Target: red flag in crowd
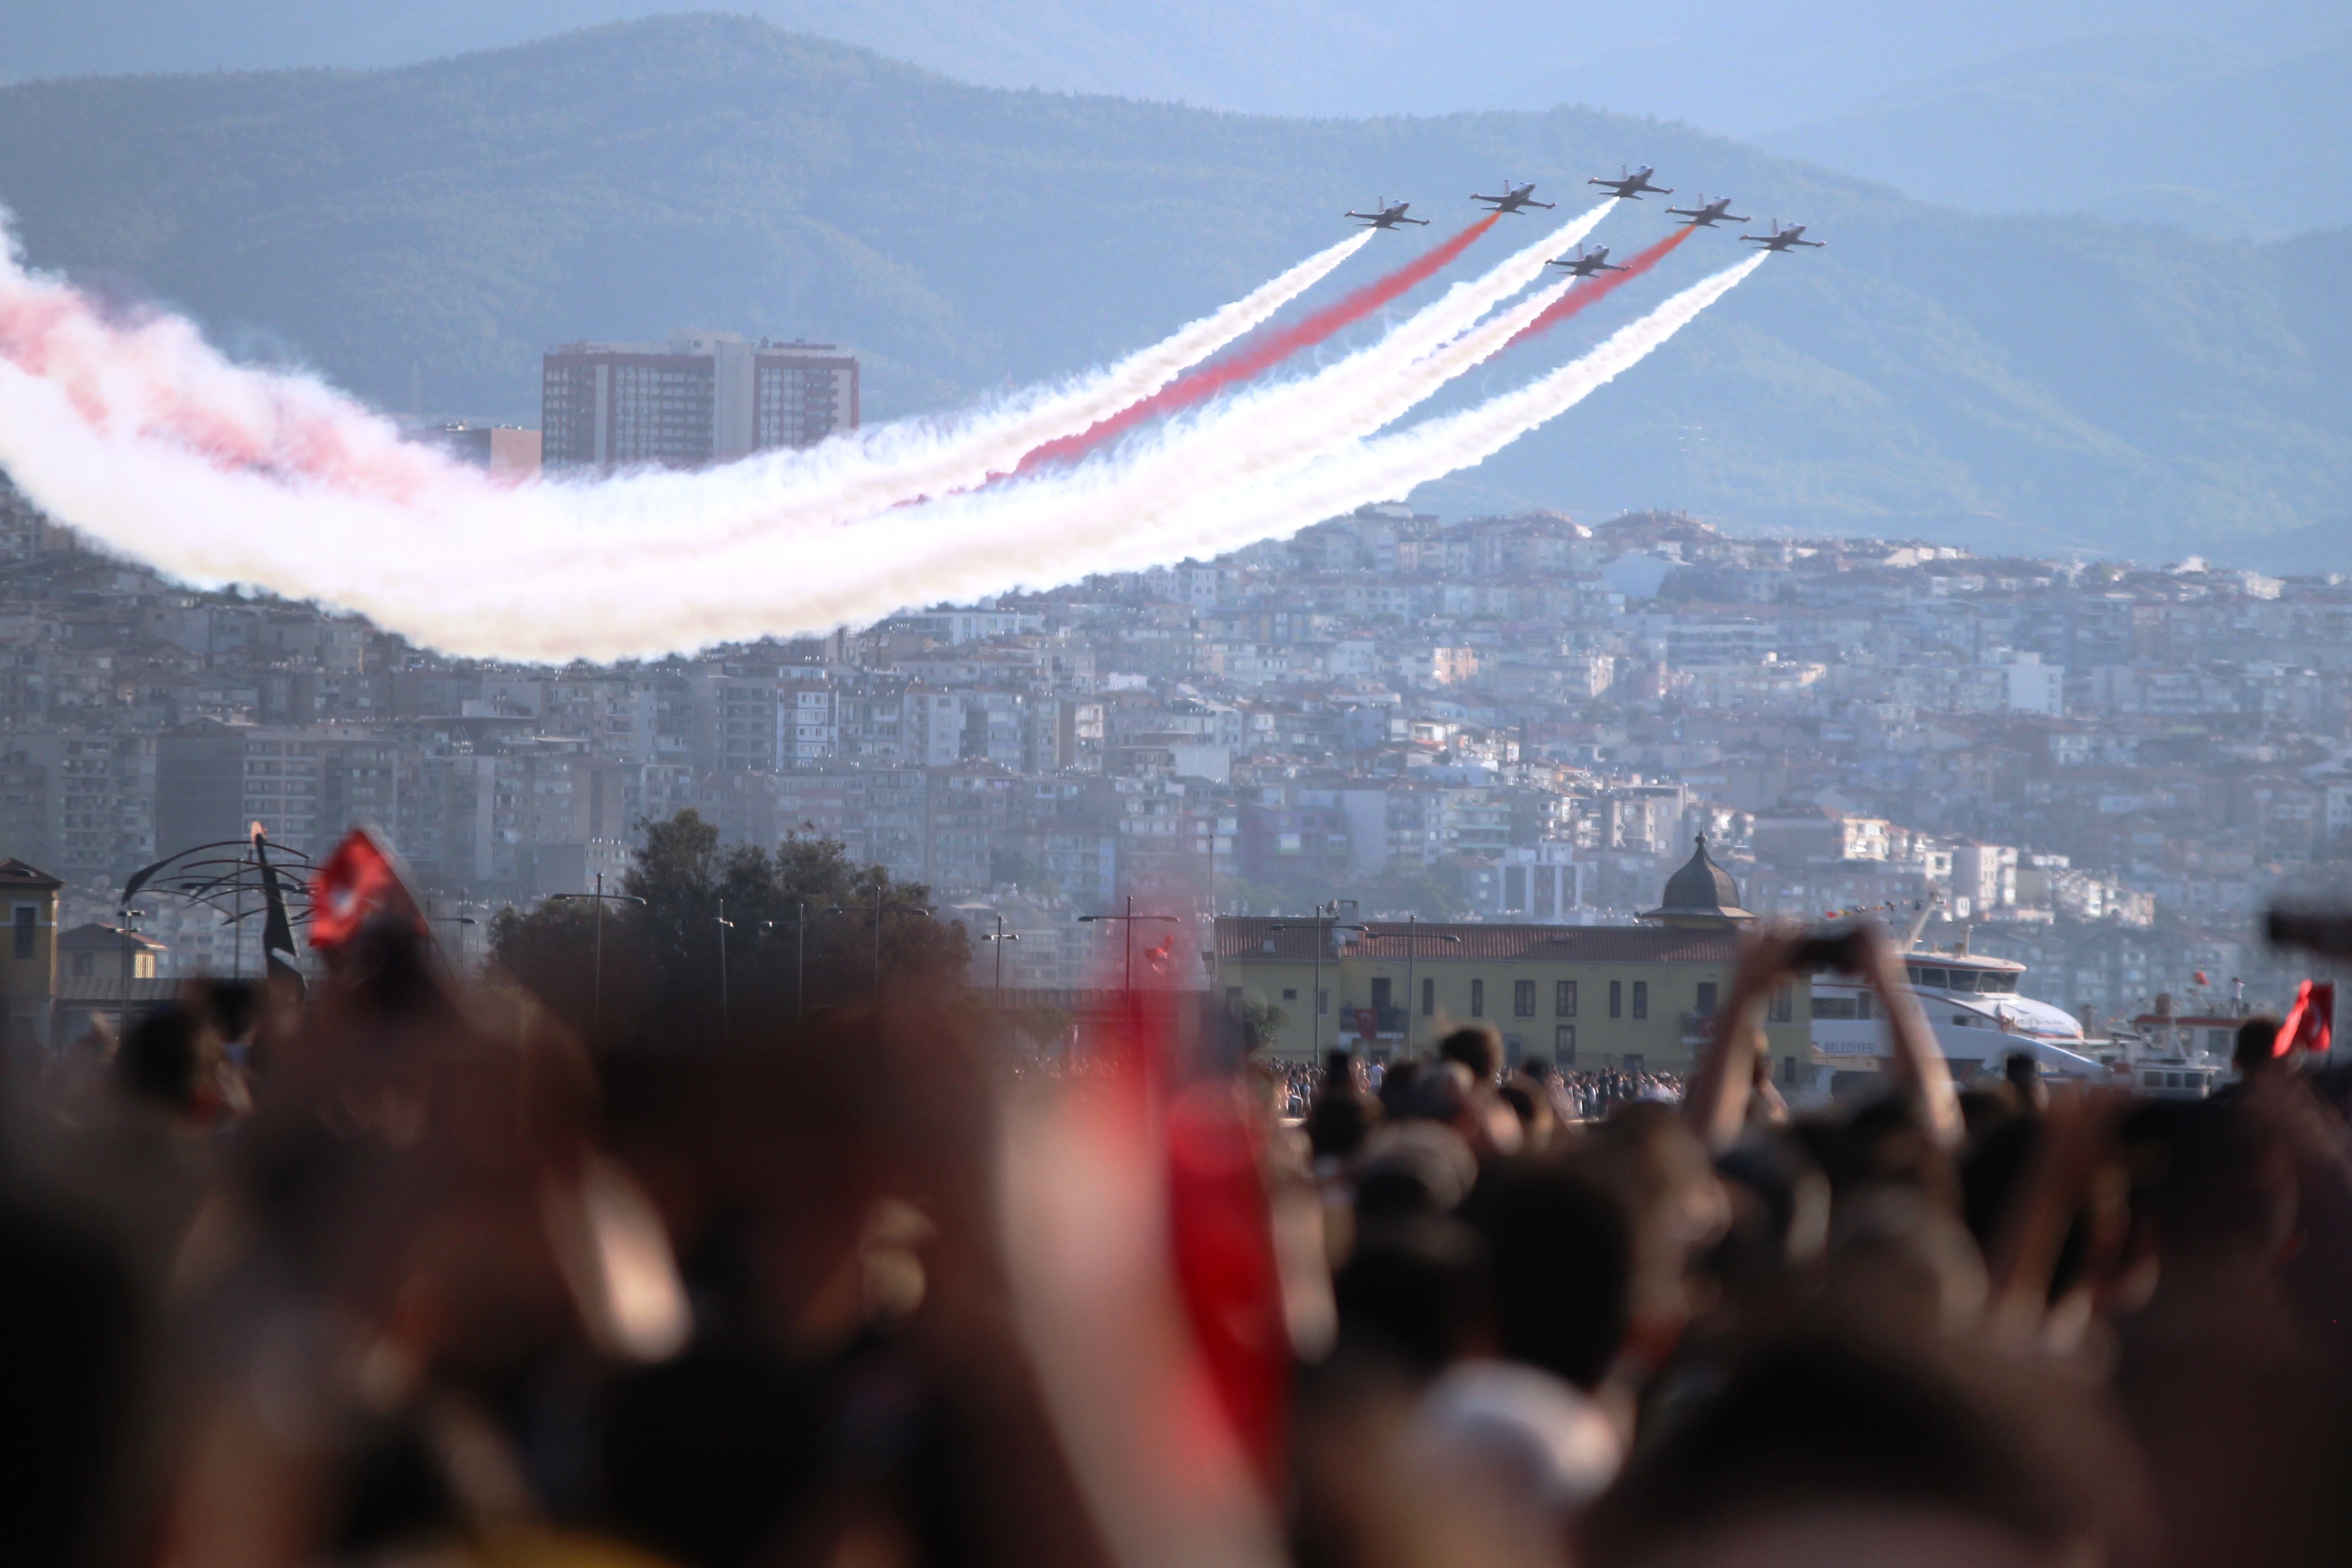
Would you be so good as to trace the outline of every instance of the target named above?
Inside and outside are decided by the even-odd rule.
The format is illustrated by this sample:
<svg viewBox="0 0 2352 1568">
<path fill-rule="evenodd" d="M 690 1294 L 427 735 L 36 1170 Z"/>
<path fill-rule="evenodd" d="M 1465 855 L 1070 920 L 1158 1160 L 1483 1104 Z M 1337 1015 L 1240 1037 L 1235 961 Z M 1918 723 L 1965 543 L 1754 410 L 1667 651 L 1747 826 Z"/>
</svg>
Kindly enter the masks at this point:
<svg viewBox="0 0 2352 1568">
<path fill-rule="evenodd" d="M 424 915 L 408 888 L 394 854 L 366 827 L 355 827 L 318 871 L 313 883 L 312 917 L 310 938 L 312 947 L 330 950 L 347 943 L 370 915 L 382 911 L 407 917 L 424 930 Z"/>
<path fill-rule="evenodd" d="M 1230 1083 L 1210 1079 L 1178 1092 L 1170 1106 L 1166 1124 L 1171 1260 L 1176 1281 L 1202 1360 L 1234 1436 L 1271 1488 L 1279 1490 L 1280 1458 L 1287 1430 L 1290 1347 L 1267 1197 L 1259 1171 L 1259 1134 Z"/>
<path fill-rule="evenodd" d="M 2301 982 L 2296 998 L 2276 1037 L 2273 1055 L 2279 1058 L 2298 1048 L 2323 1054 L 2331 1049 L 2334 983 Z"/>
</svg>

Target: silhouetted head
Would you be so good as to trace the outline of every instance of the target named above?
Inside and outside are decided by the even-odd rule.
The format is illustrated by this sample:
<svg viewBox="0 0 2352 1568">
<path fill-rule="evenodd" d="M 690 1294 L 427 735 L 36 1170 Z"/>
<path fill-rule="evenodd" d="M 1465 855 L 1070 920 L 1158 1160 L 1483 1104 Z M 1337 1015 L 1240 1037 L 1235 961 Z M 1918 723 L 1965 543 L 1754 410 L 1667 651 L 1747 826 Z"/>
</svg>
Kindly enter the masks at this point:
<svg viewBox="0 0 2352 1568">
<path fill-rule="evenodd" d="M 2277 1036 L 2282 1027 L 2282 1019 L 2265 1015 L 2258 1015 L 2243 1021 L 2236 1032 L 2232 1059 L 2233 1064 L 2242 1078 L 2250 1078 L 2273 1063 Z"/>
<path fill-rule="evenodd" d="M 120 1083 L 133 1099 L 184 1114 L 194 1108 L 203 1062 L 202 1042 L 195 1023 L 179 1009 L 173 1009 L 144 1017 L 132 1026 L 114 1060 Z"/>
<path fill-rule="evenodd" d="M 1552 1166 L 1534 1166 L 1510 1172 L 1478 1195 L 1470 1216 L 1486 1243 L 1498 1347 L 1505 1355 L 1544 1368 L 1588 1390 L 1597 1385 L 1623 1341 L 1628 1328 L 1633 1244 L 1628 1216 L 1616 1197 L 1570 1171 Z"/>
<path fill-rule="evenodd" d="M 1438 1052 L 1441 1059 L 1459 1062 L 1469 1071 L 1475 1082 L 1482 1084 L 1491 1083 L 1501 1072 L 1506 1060 L 1502 1042 L 1493 1030 L 1480 1027 L 1465 1027 L 1450 1032 L 1439 1042 Z"/>
</svg>

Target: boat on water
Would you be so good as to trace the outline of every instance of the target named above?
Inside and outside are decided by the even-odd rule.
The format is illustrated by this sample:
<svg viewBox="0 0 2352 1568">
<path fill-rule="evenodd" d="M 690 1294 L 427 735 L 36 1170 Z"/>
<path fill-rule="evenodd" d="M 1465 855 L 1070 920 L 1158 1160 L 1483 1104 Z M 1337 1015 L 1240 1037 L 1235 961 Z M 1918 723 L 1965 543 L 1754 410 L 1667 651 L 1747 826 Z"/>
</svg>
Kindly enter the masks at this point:
<svg viewBox="0 0 2352 1568">
<path fill-rule="evenodd" d="M 1957 1081 L 1981 1071 L 1998 1075 L 2010 1054 L 2031 1054 L 2044 1075 L 2107 1081 L 2113 1072 L 2086 1040 L 2081 1022 L 2063 1009 L 2019 994 L 2019 983 L 2027 967 L 2012 960 L 1979 956 L 1913 952 L 1906 959 L 1910 989 L 1918 1001 Z M 1819 975 L 1811 982 L 1811 1042 L 1817 1065 L 1834 1071 L 1844 1066 L 1864 1071 L 1886 1051 L 1885 1026 L 1874 993 L 1856 976 Z"/>
</svg>

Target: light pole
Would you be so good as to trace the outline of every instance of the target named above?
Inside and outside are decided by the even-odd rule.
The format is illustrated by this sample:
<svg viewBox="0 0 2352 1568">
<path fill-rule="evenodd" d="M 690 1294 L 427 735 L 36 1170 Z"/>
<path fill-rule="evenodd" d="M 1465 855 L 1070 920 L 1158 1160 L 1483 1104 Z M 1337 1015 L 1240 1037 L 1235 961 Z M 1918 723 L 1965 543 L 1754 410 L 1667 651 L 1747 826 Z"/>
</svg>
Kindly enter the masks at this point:
<svg viewBox="0 0 2352 1568">
<path fill-rule="evenodd" d="M 722 898 L 718 901 L 719 959 L 722 1015 L 722 1042 L 731 1039 L 731 1012 L 729 991 L 727 952 L 727 933 L 733 928 L 733 924 L 726 918 Z"/>
<path fill-rule="evenodd" d="M 1133 910 L 1134 898 L 1130 895 L 1125 901 L 1125 913 L 1117 915 L 1094 915 L 1078 916 L 1081 923 L 1120 923 L 1122 930 L 1124 955 L 1124 990 L 1131 998 L 1133 990 L 1132 978 L 1132 926 L 1138 921 L 1180 925 L 1180 917 L 1170 915 L 1150 914 L 1138 915 Z"/>
<path fill-rule="evenodd" d="M 795 957 L 795 1027 L 804 1021 L 804 978 L 805 936 L 807 906 L 803 901 L 795 901 L 796 953 Z M 770 918 L 758 923 L 760 929 L 772 929 L 781 922 Z"/>
<path fill-rule="evenodd" d="M 434 900 L 427 895 L 425 919 L 427 924 L 448 924 L 462 927 L 477 925 L 478 922 L 472 917 L 461 915 L 439 915 L 433 913 Z M 465 940 L 461 933 L 459 936 L 459 959 L 461 963 L 467 958 Z"/>
<path fill-rule="evenodd" d="M 127 906 L 117 911 L 122 921 L 122 971 L 123 989 L 121 1028 L 118 1038 L 128 1034 L 131 1019 L 131 981 L 135 977 L 135 963 L 138 939 L 135 927 L 137 920 L 144 917 L 149 912 Z"/>
<path fill-rule="evenodd" d="M 1404 1037 L 1404 1053 L 1409 1058 L 1413 1051 L 1414 1019 L 1417 1015 L 1418 1000 L 1413 989 L 1414 959 L 1420 936 L 1417 931 L 1418 913 L 1408 916 L 1406 936 L 1406 1028 Z M 1459 936 L 1439 934 L 1434 938 L 1457 946 L 1463 941 Z"/>
<path fill-rule="evenodd" d="M 1001 1020 L 1003 1013 L 1003 977 L 1004 944 L 1022 940 L 1017 933 L 1008 934 L 1003 931 L 1004 918 L 1000 911 L 993 914 L 997 928 L 993 935 L 983 935 L 981 939 L 994 945 L 995 957 L 995 1008 Z"/>
<path fill-rule="evenodd" d="M 640 897 L 617 893 L 608 894 L 604 889 L 604 873 L 598 871 L 594 877 L 594 892 L 583 894 L 559 894 L 551 895 L 553 899 L 569 901 L 593 900 L 594 907 L 594 956 L 593 960 L 592 1033 L 600 1042 L 602 1039 L 602 966 L 604 907 L 607 902 L 620 902 L 647 907 L 647 902 Z"/>
<path fill-rule="evenodd" d="M 930 911 L 926 907 L 908 904 L 885 902 L 885 882 L 877 866 L 874 904 L 870 912 L 862 907 L 830 906 L 824 912 L 829 915 L 856 915 L 871 913 L 873 920 L 873 1000 L 878 1010 L 881 1000 L 881 955 L 882 916 L 887 912 L 908 913 L 928 916 Z"/>
<path fill-rule="evenodd" d="M 1358 924 L 1339 922 L 1338 912 L 1343 902 L 1336 899 L 1328 905 L 1314 905 L 1311 921 L 1303 927 L 1297 923 L 1278 923 L 1267 927 L 1269 934 L 1293 929 L 1307 928 L 1315 932 L 1313 988 L 1309 1001 L 1310 1022 L 1309 1030 L 1310 1060 L 1323 1050 L 1320 1038 L 1323 989 L 1320 985 L 1320 968 L 1327 932 L 1334 934 L 1341 928 L 1363 932 L 1366 928 Z"/>
</svg>

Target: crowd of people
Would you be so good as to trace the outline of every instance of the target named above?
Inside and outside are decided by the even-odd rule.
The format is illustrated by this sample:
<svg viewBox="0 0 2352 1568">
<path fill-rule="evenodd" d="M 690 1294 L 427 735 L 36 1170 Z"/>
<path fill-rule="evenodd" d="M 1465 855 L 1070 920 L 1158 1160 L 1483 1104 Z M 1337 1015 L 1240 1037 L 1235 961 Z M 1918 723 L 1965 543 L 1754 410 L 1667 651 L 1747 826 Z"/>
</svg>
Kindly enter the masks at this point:
<svg viewBox="0 0 2352 1568">
<path fill-rule="evenodd" d="M 1643 1100 L 1679 1103 L 1684 1093 L 1683 1077 L 1673 1072 L 1614 1068 L 1565 1069 L 1549 1060 L 1538 1060 L 1512 1071 L 1524 1078 L 1521 1092 L 1541 1094 L 1562 1120 L 1579 1122 L 1601 1119 L 1617 1105 Z M 1276 1114 L 1287 1121 L 1302 1121 L 1331 1072 L 1352 1073 L 1359 1071 L 1357 1053 L 1341 1051 L 1324 1062 L 1276 1060 L 1258 1069 L 1271 1087 Z M 1377 1091 L 1391 1071 L 1386 1055 L 1363 1057 L 1360 1083 Z M 1419 1070 L 1409 1055 L 1402 1065 L 1408 1077 Z M 1483 1031 L 1469 1030 L 1463 1035 L 1485 1038 Z"/>
<path fill-rule="evenodd" d="M 1884 1093 L 1798 1117 L 1774 1093 L 1757 1025 L 1767 997 L 1807 957 L 1798 932 L 1753 931 L 1704 1059 L 1690 1077 L 1517 1071 L 1489 1030 L 1457 1030 L 1429 1057 L 1372 1065 L 1343 1053 L 1300 1073 L 1141 1009 L 1075 1070 L 1010 1069 L 940 1009 L 826 1011 L 745 1050 L 587 1051 L 516 988 L 460 985 L 409 923 L 365 925 L 316 989 L 191 986 L 180 1006 L 73 1053 L 17 1049 L 1 1082 L 0 1205 L 17 1487 L 10 1562 L 140 1568 L 415 1563 L 611 1568 L 959 1564 L 1410 1568 L 1822 1563 L 2292 1565 L 2342 1562 L 2352 1541 L 2352 1144 L 2345 1073 L 2277 1056 L 2259 1019 L 2242 1031 L 2240 1082 L 2205 1103 L 2046 1085 L 2026 1067 L 1998 1086 L 1952 1083 L 1885 938 L 1865 931 L 1851 957 L 1888 1019 Z"/>
</svg>

